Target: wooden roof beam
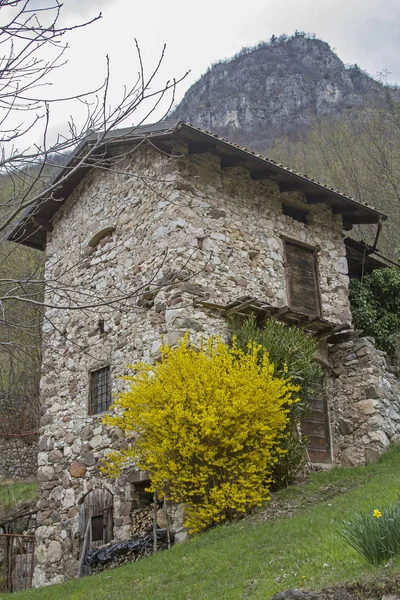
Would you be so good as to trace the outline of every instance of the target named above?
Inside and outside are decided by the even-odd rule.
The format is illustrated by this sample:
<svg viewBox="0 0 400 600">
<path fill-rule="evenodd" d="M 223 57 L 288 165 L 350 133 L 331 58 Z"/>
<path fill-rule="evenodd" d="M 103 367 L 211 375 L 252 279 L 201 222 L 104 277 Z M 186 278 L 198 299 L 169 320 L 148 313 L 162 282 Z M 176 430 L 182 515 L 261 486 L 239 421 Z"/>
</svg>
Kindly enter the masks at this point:
<svg viewBox="0 0 400 600">
<path fill-rule="evenodd" d="M 188 145 L 188 154 L 192 154 L 211 153 L 215 150 L 216 146 L 215 144 L 208 142 L 189 142 Z"/>
<path fill-rule="evenodd" d="M 32 223 L 37 227 L 41 228 L 45 231 L 50 233 L 53 229 L 53 224 L 48 221 L 32 216 L 31 219 Z"/>
<path fill-rule="evenodd" d="M 221 168 L 229 168 L 241 166 L 245 166 L 247 162 L 246 158 L 239 156 L 234 155 L 230 156 L 222 156 L 221 159 Z"/>
<path fill-rule="evenodd" d="M 279 182 L 279 189 L 281 193 L 288 192 L 297 191 L 301 191 L 306 187 L 303 183 L 295 181 L 291 181 L 287 182 Z"/>
<path fill-rule="evenodd" d="M 307 193 L 306 196 L 307 201 L 309 204 L 328 203 L 329 199 L 328 195 L 323 193 Z"/>
<path fill-rule="evenodd" d="M 250 173 L 251 179 L 256 180 L 263 180 L 268 179 L 275 176 L 276 172 L 271 169 L 267 169 L 263 168 L 264 169 L 256 169 L 251 171 Z"/>
<path fill-rule="evenodd" d="M 306 326 L 311 323 L 320 319 L 319 315 L 318 317 L 317 315 L 312 317 L 307 315 L 304 315 L 299 318 L 296 325 L 299 327 L 304 326 Z"/>
<path fill-rule="evenodd" d="M 344 205 L 335 205 L 337 206 L 332 206 L 332 213 L 335 215 L 340 214 L 348 216 L 349 215 L 354 215 L 356 211 L 355 208 L 349 208 L 348 206 Z"/>
<path fill-rule="evenodd" d="M 367 216 L 350 215 L 345 217 L 345 219 L 346 223 L 350 225 L 361 224 L 370 224 L 375 223 L 378 221 L 374 221 L 368 216 Z"/>
</svg>

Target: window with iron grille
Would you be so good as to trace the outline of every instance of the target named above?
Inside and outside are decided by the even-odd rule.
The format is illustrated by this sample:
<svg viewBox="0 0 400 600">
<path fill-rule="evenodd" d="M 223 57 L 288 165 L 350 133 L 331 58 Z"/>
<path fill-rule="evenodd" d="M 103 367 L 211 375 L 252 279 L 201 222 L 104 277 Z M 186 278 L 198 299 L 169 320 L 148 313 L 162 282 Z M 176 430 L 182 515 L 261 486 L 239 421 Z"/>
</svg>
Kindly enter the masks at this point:
<svg viewBox="0 0 400 600">
<path fill-rule="evenodd" d="M 89 402 L 89 414 L 98 414 L 107 410 L 111 404 L 111 386 L 110 367 L 107 366 L 100 369 L 90 372 L 90 379 Z"/>
</svg>

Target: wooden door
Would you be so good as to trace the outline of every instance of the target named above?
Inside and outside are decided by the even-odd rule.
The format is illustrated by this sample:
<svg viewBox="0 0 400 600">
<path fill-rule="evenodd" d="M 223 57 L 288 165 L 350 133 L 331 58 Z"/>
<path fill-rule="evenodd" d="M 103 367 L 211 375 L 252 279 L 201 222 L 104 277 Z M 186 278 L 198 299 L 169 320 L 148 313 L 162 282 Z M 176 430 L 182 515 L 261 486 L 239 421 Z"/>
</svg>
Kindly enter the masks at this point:
<svg viewBox="0 0 400 600">
<path fill-rule="evenodd" d="M 82 548 L 87 552 L 90 549 L 99 547 L 109 542 L 113 539 L 113 496 L 108 490 L 101 488 L 97 488 L 86 495 L 80 509 L 80 520 L 79 524 Z"/>
<path fill-rule="evenodd" d="M 322 385 L 318 394 L 314 397 L 309 399 L 311 405 L 310 410 L 302 421 L 301 428 L 302 433 L 307 436 L 309 440 L 308 447 L 309 458 L 312 463 L 330 463 L 332 459 L 331 456 L 331 445 L 329 421 L 328 409 L 326 396 Z"/>
</svg>

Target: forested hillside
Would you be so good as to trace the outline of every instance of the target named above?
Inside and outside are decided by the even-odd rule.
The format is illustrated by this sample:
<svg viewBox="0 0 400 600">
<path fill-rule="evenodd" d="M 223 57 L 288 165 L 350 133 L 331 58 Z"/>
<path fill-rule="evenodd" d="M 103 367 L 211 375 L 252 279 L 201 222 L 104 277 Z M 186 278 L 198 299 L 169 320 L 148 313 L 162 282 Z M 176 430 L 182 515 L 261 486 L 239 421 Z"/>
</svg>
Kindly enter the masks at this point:
<svg viewBox="0 0 400 600">
<path fill-rule="evenodd" d="M 398 250 L 400 246 L 400 104 L 389 97 L 384 105 L 371 105 L 359 111 L 346 113 L 326 120 L 316 120 L 307 133 L 293 140 L 286 136 L 276 140 L 270 151 L 271 157 L 286 165 L 343 191 L 370 205 L 378 208 L 388 215 L 389 219 L 384 223 L 378 246 L 379 250 L 387 256 L 398 260 Z M 376 234 L 376 226 L 357 226 L 349 233 L 354 239 L 362 239 L 372 245 Z"/>
<path fill-rule="evenodd" d="M 7 229 L 2 235 L 0 242 L 0 297 L 1 301 L 0 330 L 0 435 L 36 429 L 38 421 L 38 388 L 40 360 L 40 330 L 42 319 L 42 311 L 25 300 L 32 299 L 40 300 L 43 295 L 43 286 L 41 282 L 43 276 L 44 254 L 21 245 L 6 241 Z M 4 208 L 0 218 L 6 218 L 10 200 L 15 190 L 16 183 L 6 175 L 1 175 L 0 180 L 0 201 Z"/>
</svg>

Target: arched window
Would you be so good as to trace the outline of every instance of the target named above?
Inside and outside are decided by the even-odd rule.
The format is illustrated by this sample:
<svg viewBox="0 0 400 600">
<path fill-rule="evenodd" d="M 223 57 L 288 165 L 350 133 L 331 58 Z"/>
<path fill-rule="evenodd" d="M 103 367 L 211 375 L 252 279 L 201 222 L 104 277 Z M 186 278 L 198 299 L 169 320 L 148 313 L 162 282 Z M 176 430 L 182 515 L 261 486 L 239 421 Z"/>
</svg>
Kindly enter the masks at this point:
<svg viewBox="0 0 400 600">
<path fill-rule="evenodd" d="M 114 226 L 111 226 L 104 228 L 95 234 L 91 239 L 88 244 L 89 247 L 95 248 L 104 237 L 110 236 L 115 231 L 116 227 Z"/>
</svg>

